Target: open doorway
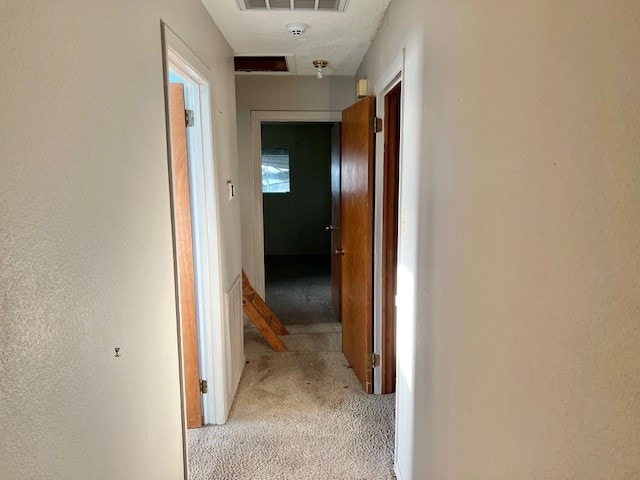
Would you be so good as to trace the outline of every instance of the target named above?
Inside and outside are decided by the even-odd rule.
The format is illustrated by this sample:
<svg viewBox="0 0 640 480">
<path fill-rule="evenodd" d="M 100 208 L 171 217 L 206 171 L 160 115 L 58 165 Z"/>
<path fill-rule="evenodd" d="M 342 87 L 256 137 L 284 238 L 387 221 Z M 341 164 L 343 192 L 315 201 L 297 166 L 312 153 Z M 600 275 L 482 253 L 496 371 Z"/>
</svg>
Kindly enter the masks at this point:
<svg viewBox="0 0 640 480">
<path fill-rule="evenodd" d="M 401 108 L 401 83 L 397 83 L 384 97 L 384 126 L 383 133 L 384 137 L 382 199 L 382 256 L 380 260 L 381 266 L 381 321 L 382 327 L 380 389 L 382 394 L 396 392 L 396 318 L 397 272 L 398 254 L 399 198 L 400 158 Z"/>
<path fill-rule="evenodd" d="M 265 298 L 269 306 L 285 325 L 305 325 L 336 324 L 339 318 L 331 299 L 332 232 L 331 227 L 331 173 L 332 133 L 335 127 L 333 123 L 297 122 L 263 122 L 261 130 L 262 141 L 261 162 L 265 260 Z"/>
<path fill-rule="evenodd" d="M 216 166 L 213 151 L 213 127 L 211 119 L 212 98 L 211 87 L 212 71 L 166 25 L 162 24 L 163 79 L 165 86 L 169 183 L 175 269 L 178 357 L 183 423 L 183 446 L 186 466 L 190 464 L 194 433 L 204 425 L 224 423 L 227 418 L 245 362 L 242 341 L 241 282 L 239 273 L 227 291 L 222 290 L 220 259 L 220 202 L 227 194 L 217 187 Z M 178 372 L 166 372 L 170 375 Z"/>
<path fill-rule="evenodd" d="M 188 429 L 215 422 L 215 406 L 212 402 L 213 392 L 209 396 L 209 387 L 215 388 L 215 380 L 211 363 L 212 345 L 207 334 L 210 330 L 209 319 L 216 313 L 212 304 L 217 294 L 217 275 L 209 275 L 211 267 L 217 270 L 217 245 L 211 244 L 207 229 L 217 227 L 216 217 L 208 217 L 208 212 L 215 204 L 211 171 L 206 167 L 211 154 L 211 127 L 208 113 L 209 95 L 209 83 L 170 46 L 167 51 L 167 84 L 171 168 L 170 184 L 172 195 L 174 233 L 182 369 L 186 422 Z"/>
<path fill-rule="evenodd" d="M 363 386 L 343 352 L 341 324 L 333 312 L 327 255 L 332 256 L 331 236 L 337 231 L 326 228 L 336 224 L 331 215 L 331 136 L 334 121 L 325 111 L 313 118 L 313 112 L 254 112 L 252 116 L 255 203 L 256 249 L 259 267 L 267 266 L 266 296 L 264 278 L 260 292 L 260 275 L 254 271 L 249 278 L 258 294 L 264 296 L 286 326 L 289 334 L 280 336 L 288 351 L 275 350 L 261 334 L 258 325 L 245 324 L 245 350 L 247 362 L 229 420 L 225 425 L 196 430 L 193 446 L 196 452 L 190 459 L 190 467 L 196 478 L 350 478 L 393 479 L 394 417 L 395 403 L 393 395 L 370 395 Z M 301 119 L 307 125 L 327 122 L 325 181 L 329 184 L 324 206 L 312 230 L 323 246 L 317 255 L 326 258 L 320 264 L 325 279 L 322 303 L 331 320 L 307 309 L 315 301 L 309 290 L 285 301 L 290 317 L 285 319 L 287 310 L 278 310 L 269 291 L 272 274 L 268 255 L 288 252 L 271 249 L 269 225 L 270 209 L 276 213 L 278 231 L 289 241 L 297 236 L 290 232 L 296 220 L 280 218 L 287 209 L 287 196 L 316 195 L 309 186 L 297 191 L 295 153 L 281 136 L 272 141 L 263 132 L 272 124 L 300 123 Z M 279 266 L 280 270 L 306 278 L 301 289 L 313 286 L 305 272 L 313 271 L 319 264 L 306 263 L 299 257 Z M 369 115 L 359 125 L 366 128 L 368 140 L 372 135 Z M 264 184 L 276 191 L 263 193 L 263 164 L 265 168 Z M 321 175 L 315 173 L 310 175 L 312 182 L 319 183 Z M 371 111 L 373 100 L 367 99 L 367 116 Z M 303 208 L 301 214 L 312 215 L 312 210 Z M 373 165 L 368 154 L 365 164 Z M 271 198 L 281 203 L 269 205 Z M 337 252 L 343 263 L 346 256 Z M 290 285 L 285 290 L 296 290 Z"/>
</svg>

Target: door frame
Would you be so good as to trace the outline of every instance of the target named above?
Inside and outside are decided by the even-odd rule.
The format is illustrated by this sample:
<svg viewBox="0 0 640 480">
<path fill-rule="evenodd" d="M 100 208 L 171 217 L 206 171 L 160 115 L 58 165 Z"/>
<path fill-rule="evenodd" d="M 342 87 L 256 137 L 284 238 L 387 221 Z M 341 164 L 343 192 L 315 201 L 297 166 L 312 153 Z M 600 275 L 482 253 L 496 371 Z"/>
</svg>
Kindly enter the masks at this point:
<svg viewBox="0 0 640 480">
<path fill-rule="evenodd" d="M 188 132 L 189 144 L 189 177 L 192 212 L 192 235 L 193 241 L 200 378 L 206 380 L 209 386 L 208 393 L 202 395 L 203 424 L 224 423 L 226 412 L 226 377 L 225 336 L 223 298 L 220 264 L 220 239 L 221 233 L 216 175 L 214 163 L 211 106 L 211 86 L 206 74 L 211 71 L 202 61 L 165 23 L 161 22 L 164 88 L 166 97 L 169 69 L 173 70 L 190 84 L 185 90 L 185 106 L 193 108 L 195 122 L 193 130 Z M 186 467 L 186 434 L 184 388 L 182 369 L 182 352 L 179 321 L 178 317 L 178 338 L 181 402 L 183 425 L 183 447 Z M 169 159 L 170 163 L 170 145 L 168 145 Z"/>
<path fill-rule="evenodd" d="M 265 294 L 264 232 L 261 161 L 262 143 L 261 128 L 263 122 L 314 122 L 333 123 L 342 121 L 342 111 L 258 111 L 251 111 L 251 132 L 252 186 L 254 195 L 253 216 L 253 228 L 254 236 L 253 241 L 254 259 L 252 284 L 255 290 L 264 298 Z"/>
<path fill-rule="evenodd" d="M 375 143 L 376 147 L 375 152 L 374 230 L 374 283 L 373 287 L 374 297 L 374 308 L 373 341 L 374 353 L 380 355 L 381 363 L 385 362 L 383 347 L 382 293 L 383 289 L 382 277 L 383 245 L 383 198 L 385 181 L 384 180 L 384 142 L 385 128 L 376 133 Z M 404 50 L 375 84 L 374 95 L 376 99 L 376 116 L 381 119 L 385 126 L 385 96 L 404 80 Z M 400 94 L 401 119 L 400 124 L 400 140 L 398 170 L 399 179 L 398 190 L 398 210 L 399 214 L 398 223 L 400 223 L 402 179 L 403 137 L 404 88 Z M 374 368 L 374 394 L 380 394 L 382 390 L 382 368 Z M 400 259 L 400 242 L 398 242 L 397 258 Z M 400 236 L 400 224 L 398 230 Z"/>
<path fill-rule="evenodd" d="M 382 339 L 380 367 L 382 379 L 381 385 L 382 393 L 395 393 L 395 379 L 397 364 L 395 351 L 396 323 L 396 306 L 398 259 L 399 225 L 399 187 L 401 108 L 402 82 L 398 82 L 395 87 L 384 96 L 385 118 L 383 131 L 384 137 L 384 175 L 382 188 L 382 256 L 380 260 L 381 264 L 381 313 Z"/>
</svg>

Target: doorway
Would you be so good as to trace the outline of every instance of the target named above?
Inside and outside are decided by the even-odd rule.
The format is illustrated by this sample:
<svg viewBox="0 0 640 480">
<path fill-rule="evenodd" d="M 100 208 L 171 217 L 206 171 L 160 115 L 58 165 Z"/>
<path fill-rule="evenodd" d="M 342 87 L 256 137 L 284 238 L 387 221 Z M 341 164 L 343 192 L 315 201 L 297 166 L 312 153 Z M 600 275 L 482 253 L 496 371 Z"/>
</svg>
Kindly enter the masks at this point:
<svg viewBox="0 0 640 480">
<path fill-rule="evenodd" d="M 266 300 L 290 333 L 280 337 L 289 350 L 285 353 L 274 351 L 251 323 L 245 329 L 246 367 L 229 421 L 223 427 L 197 429 L 192 471 L 199 471 L 199 478 L 370 478 L 393 479 L 394 400 L 392 396 L 370 396 L 363 389 L 342 352 L 341 325 L 335 317 L 327 324 L 327 318 L 308 308 L 319 300 L 313 291 L 318 288 L 318 277 L 324 278 L 322 301 L 324 308 L 332 312 L 329 277 L 330 269 L 327 257 L 332 231 L 326 228 L 331 220 L 331 139 L 332 123 L 321 125 L 324 132 L 323 174 L 309 171 L 310 184 L 324 183 L 324 194 L 315 191 L 312 185 L 296 182 L 296 147 L 267 129 L 271 126 L 288 127 L 287 122 L 267 122 L 259 124 L 259 140 L 260 164 L 259 176 L 254 177 L 261 190 L 268 186 L 273 191 L 259 194 L 263 208 L 260 216 L 264 224 L 262 235 L 265 240 L 264 251 L 268 253 L 307 253 L 309 257 L 326 257 L 319 260 L 305 260 L 303 255 L 280 255 L 285 261 L 269 262 L 274 255 L 266 255 Z M 284 311 L 276 308 L 269 283 L 274 276 L 298 276 L 297 282 L 285 281 Z M 295 214 L 283 215 L 292 207 L 289 203 L 308 196 L 320 195 L 323 204 L 320 213 L 304 202 L 300 202 L 299 218 Z M 312 234 L 319 250 L 276 250 L 289 242 L 300 248 L 304 234 Z M 308 226 L 292 234 L 296 222 Z M 276 232 L 268 230 L 275 213 Z M 305 216 L 315 216 L 310 227 Z M 313 128 L 315 122 L 305 122 L 303 126 Z M 270 241 L 284 237 L 284 243 Z M 295 135 L 299 143 L 303 135 Z"/>
<path fill-rule="evenodd" d="M 382 211 L 382 247 L 381 270 L 382 281 L 381 296 L 381 320 L 382 326 L 381 365 L 381 394 L 396 392 L 396 307 L 395 302 L 397 290 L 398 237 L 399 215 L 400 142 L 401 124 L 401 83 L 397 83 L 384 97 L 384 113 L 385 117 L 383 133 L 384 137 Z"/>
<path fill-rule="evenodd" d="M 258 292 L 264 296 L 265 288 L 265 249 L 263 195 L 260 182 L 262 163 L 262 123 L 301 121 L 310 122 L 331 120 L 335 121 L 342 120 L 343 112 L 271 112 L 253 111 L 251 114 L 254 191 L 254 257 L 252 282 Z M 376 205 L 372 253 L 369 260 L 374 266 L 374 276 L 373 295 L 365 303 L 372 306 L 373 313 L 369 318 L 368 332 L 373 332 L 373 348 L 369 339 L 368 350 L 363 365 L 371 361 L 371 365 L 377 365 L 376 357 L 380 359 L 380 364 L 386 365 L 390 371 L 395 365 L 394 339 L 392 335 L 385 334 L 386 347 L 382 346 L 383 339 L 381 306 L 382 284 L 381 264 L 382 252 L 382 218 L 383 168 L 383 149 L 379 148 L 376 151 L 375 184 L 375 201 L 371 202 Z M 384 117 L 384 96 L 399 82 L 400 74 L 396 69 L 394 76 L 389 77 L 382 88 L 375 90 L 384 93 L 378 96 L 377 109 L 379 117 Z M 373 368 L 373 382 L 369 381 L 369 385 L 373 384 L 373 393 L 383 393 L 382 384 L 382 370 L 386 367 Z M 340 223 L 340 207 L 335 209 L 329 229 Z M 338 239 L 332 251 L 341 252 L 340 231 L 333 231 L 332 238 Z M 370 111 L 362 122 L 363 127 L 368 131 L 373 111 Z M 338 295 L 333 295 L 334 304 L 342 305 Z M 387 375 L 387 384 L 393 384 L 393 375 Z M 394 327 L 392 322 L 387 322 L 387 331 L 393 331 L 390 325 Z M 386 393 L 394 391 L 393 386 L 384 388 Z M 377 138 L 378 146 L 383 144 L 382 138 Z M 335 169 L 340 172 L 341 168 L 339 161 Z M 340 186 L 341 180 L 339 176 L 336 183 Z M 391 301 L 391 308 L 395 308 L 395 302 Z M 337 264 L 345 263 L 342 258 Z M 390 259 L 389 265 L 393 265 L 394 261 Z M 340 135 L 335 135 L 340 143 Z M 363 355 L 357 354 L 358 360 Z M 391 279 L 388 284 L 395 283 Z"/>
<path fill-rule="evenodd" d="M 226 421 L 244 364 L 244 354 L 242 350 L 242 318 L 232 324 L 232 311 L 241 311 L 240 296 L 232 296 L 233 285 L 229 293 L 222 290 L 220 266 L 220 230 L 219 216 L 220 200 L 227 193 L 219 190 L 213 148 L 213 131 L 211 118 L 212 98 L 210 82 L 212 72 L 165 23 L 161 27 L 167 130 L 167 144 L 176 291 L 178 358 L 183 429 L 183 448 L 186 468 L 188 464 L 187 445 L 187 430 L 191 433 L 208 424 L 220 424 Z M 239 274 L 234 286 L 241 284 Z M 238 333 L 233 327 L 238 323 Z"/>
<path fill-rule="evenodd" d="M 299 123 L 339 123 L 342 119 L 342 113 L 338 111 L 251 111 L 251 135 L 253 178 L 253 219 L 254 223 L 253 248 L 253 261 L 247 266 L 247 272 L 254 288 L 261 296 L 265 297 L 265 265 L 264 260 L 265 254 L 264 218 L 262 183 L 262 124 Z"/>
<path fill-rule="evenodd" d="M 265 298 L 269 306 L 285 325 L 304 325 L 337 322 L 337 315 L 331 302 L 331 136 L 334 125 L 330 123 L 302 122 L 263 122 L 261 130 L 262 144 L 261 161 L 264 235 L 265 243 Z"/>
</svg>

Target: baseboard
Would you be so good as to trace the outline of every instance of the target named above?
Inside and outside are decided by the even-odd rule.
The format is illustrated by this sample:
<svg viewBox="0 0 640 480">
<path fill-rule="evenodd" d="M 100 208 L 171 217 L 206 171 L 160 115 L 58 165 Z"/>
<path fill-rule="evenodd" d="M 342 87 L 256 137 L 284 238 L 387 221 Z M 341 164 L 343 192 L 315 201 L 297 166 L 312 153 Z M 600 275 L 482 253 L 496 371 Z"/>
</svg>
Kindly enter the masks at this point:
<svg viewBox="0 0 640 480">
<path fill-rule="evenodd" d="M 400 469 L 399 465 L 396 463 L 394 463 L 394 471 L 396 476 L 396 480 L 406 480 Z"/>
<path fill-rule="evenodd" d="M 247 356 L 243 355 L 240 362 L 236 366 L 233 377 L 231 386 L 228 397 L 229 406 L 232 404 L 236 394 L 246 362 L 246 357 Z"/>
</svg>

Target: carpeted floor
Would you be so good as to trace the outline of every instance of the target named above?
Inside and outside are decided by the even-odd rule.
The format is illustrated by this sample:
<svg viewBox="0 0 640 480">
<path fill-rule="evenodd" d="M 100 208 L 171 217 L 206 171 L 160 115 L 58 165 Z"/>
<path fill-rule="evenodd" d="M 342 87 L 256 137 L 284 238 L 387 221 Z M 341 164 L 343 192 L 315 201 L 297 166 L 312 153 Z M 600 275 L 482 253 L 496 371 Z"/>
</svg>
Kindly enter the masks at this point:
<svg viewBox="0 0 640 480">
<path fill-rule="evenodd" d="M 266 282 L 265 301 L 285 325 L 338 322 L 331 303 L 331 285 L 330 256 L 317 256 L 266 256 L 265 261 L 265 276 Z"/>
<path fill-rule="evenodd" d="M 340 350 L 340 323 L 288 326 L 292 335 L 283 338 L 291 350 L 285 354 L 271 351 L 252 326 L 246 327 L 245 347 L 248 360 L 228 422 L 222 426 L 210 426 L 188 432 L 190 480 L 393 480 L 394 395 L 377 396 L 365 394 Z"/>
</svg>

